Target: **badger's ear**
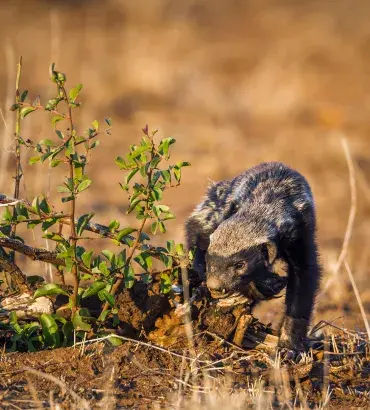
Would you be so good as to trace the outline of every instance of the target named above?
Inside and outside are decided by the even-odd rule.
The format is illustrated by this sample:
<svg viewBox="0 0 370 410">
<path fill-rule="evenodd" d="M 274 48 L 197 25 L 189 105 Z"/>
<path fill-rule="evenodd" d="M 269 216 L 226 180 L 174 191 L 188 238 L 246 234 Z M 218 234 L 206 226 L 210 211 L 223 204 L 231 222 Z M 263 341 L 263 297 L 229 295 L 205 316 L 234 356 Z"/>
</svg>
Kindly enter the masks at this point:
<svg viewBox="0 0 370 410">
<path fill-rule="evenodd" d="M 278 254 L 277 247 L 275 243 L 271 241 L 268 242 L 262 245 L 262 253 L 264 257 L 265 261 L 267 265 L 272 265 L 275 261 L 277 258 Z"/>
</svg>

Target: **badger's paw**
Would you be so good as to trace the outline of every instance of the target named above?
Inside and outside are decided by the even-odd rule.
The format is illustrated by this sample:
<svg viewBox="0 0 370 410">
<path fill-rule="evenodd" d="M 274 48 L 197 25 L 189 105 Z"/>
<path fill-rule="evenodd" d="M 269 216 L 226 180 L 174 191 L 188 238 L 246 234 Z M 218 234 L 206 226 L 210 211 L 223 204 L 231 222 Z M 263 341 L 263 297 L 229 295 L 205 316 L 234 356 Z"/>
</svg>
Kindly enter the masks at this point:
<svg viewBox="0 0 370 410">
<path fill-rule="evenodd" d="M 300 318 L 294 318 L 286 316 L 281 326 L 279 334 L 279 338 L 278 347 L 284 349 L 300 352 L 307 351 L 309 347 L 307 341 L 307 331 L 309 323 L 308 320 Z"/>
</svg>

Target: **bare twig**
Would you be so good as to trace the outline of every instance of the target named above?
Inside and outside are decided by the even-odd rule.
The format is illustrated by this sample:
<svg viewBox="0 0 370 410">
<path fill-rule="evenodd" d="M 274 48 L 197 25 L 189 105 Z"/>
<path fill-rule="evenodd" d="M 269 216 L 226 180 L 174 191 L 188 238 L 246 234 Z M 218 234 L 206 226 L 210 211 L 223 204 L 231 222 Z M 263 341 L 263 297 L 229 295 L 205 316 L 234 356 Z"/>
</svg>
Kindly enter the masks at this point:
<svg viewBox="0 0 370 410">
<path fill-rule="evenodd" d="M 30 259 L 40 261 L 57 265 L 65 266 L 65 260 L 57 257 L 57 252 L 53 252 L 42 248 L 37 248 L 29 246 L 18 240 L 4 237 L 0 237 L 0 246 L 6 248 L 11 249 L 26 256 Z M 91 271 L 82 265 L 78 265 L 80 270 L 86 273 L 91 273 Z"/>
<path fill-rule="evenodd" d="M 26 277 L 16 264 L 9 258 L 8 258 L 3 250 L 1 250 L 0 255 L 0 264 L 4 271 L 8 273 L 13 281 L 14 281 L 17 287 L 22 293 L 25 292 L 30 292 L 30 289 Z"/>
</svg>

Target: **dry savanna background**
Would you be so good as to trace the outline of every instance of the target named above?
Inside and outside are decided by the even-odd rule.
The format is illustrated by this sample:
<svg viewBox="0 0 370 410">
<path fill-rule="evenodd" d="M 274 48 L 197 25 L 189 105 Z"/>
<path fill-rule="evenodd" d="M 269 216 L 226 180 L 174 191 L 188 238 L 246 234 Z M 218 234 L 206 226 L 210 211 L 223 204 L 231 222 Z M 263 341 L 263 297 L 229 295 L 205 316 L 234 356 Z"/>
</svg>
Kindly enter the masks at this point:
<svg viewBox="0 0 370 410">
<path fill-rule="evenodd" d="M 0 123 L 0 192 L 13 196 L 15 162 L 13 136 L 15 115 L 8 108 L 13 104 L 16 67 L 19 57 L 23 57 L 22 89 L 27 88 L 31 97 L 40 94 L 45 101 L 52 96 L 53 85 L 48 79 L 49 64 L 54 61 L 58 70 L 66 73 L 69 87 L 83 82 L 82 107 L 75 113 L 79 131 L 85 129 L 95 120 L 112 117 L 112 135 L 103 137 L 99 149 L 93 154 L 89 174 L 94 184 L 81 196 L 77 213 L 95 212 L 98 221 L 105 224 L 115 218 L 124 225 L 132 222 L 125 214 L 128 200 L 118 184 L 124 176 L 114 162 L 115 156 L 126 154 L 129 144 L 140 141 L 142 126 L 160 130 L 158 135 L 177 139 L 171 159 L 191 162 L 191 167 L 184 169 L 181 185 L 166 192 L 165 202 L 176 213 L 176 220 L 169 222 L 167 233 L 154 239 L 159 244 L 171 238 L 180 243 L 184 238 L 183 222 L 203 196 L 209 182 L 232 177 L 254 165 L 266 161 L 281 161 L 300 171 L 310 182 L 316 203 L 318 220 L 318 239 L 323 269 L 322 287 L 317 302 L 313 323 L 326 319 L 341 328 L 363 331 L 365 325 L 348 273 L 352 273 L 366 313 L 370 312 L 370 54 L 370 4 L 364 0 L 311 1 L 273 0 L 190 0 L 181 2 L 172 0 L 103 1 L 79 0 L 1 0 L 0 5 L 0 104 L 2 116 Z M 57 205 L 59 196 L 54 187 L 64 176 L 62 169 L 50 169 L 47 163 L 29 166 L 26 159 L 34 153 L 26 151 L 22 158 L 24 176 L 21 186 L 21 197 L 31 199 L 43 192 Z M 21 134 L 24 139 L 38 140 L 50 137 L 53 133 L 48 116 L 38 111 L 23 121 Z M 283 308 L 283 298 L 260 305 L 254 314 L 264 323 L 278 324 Z M 50 275 L 43 264 L 20 259 L 20 264 L 28 274 Z M 226 407 L 222 398 L 206 399 L 209 408 Z M 46 246 L 45 241 L 26 233 L 32 246 Z M 235 399 L 235 408 L 245 402 L 240 393 Z M 339 270 L 335 268 L 341 252 L 345 259 Z M 19 409 L 32 405 L 7 401 Z M 134 401 L 124 405 L 140 408 Z M 107 241 L 102 248 L 115 246 Z M 171 406 L 178 407 L 180 402 L 173 401 Z"/>
</svg>

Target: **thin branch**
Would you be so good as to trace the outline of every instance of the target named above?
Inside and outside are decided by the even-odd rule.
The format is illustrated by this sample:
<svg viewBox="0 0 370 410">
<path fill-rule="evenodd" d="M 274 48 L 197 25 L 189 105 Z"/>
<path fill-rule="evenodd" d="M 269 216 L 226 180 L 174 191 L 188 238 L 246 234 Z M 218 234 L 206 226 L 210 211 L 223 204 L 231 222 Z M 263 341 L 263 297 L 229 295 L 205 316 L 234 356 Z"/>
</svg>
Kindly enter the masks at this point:
<svg viewBox="0 0 370 410">
<path fill-rule="evenodd" d="M 10 275 L 11 279 L 16 285 L 20 291 L 22 293 L 26 292 L 30 293 L 30 288 L 27 281 L 26 277 L 20 269 L 14 262 L 9 259 L 3 250 L 1 250 L 0 255 L 0 265 L 4 270 L 6 272 Z"/>
<path fill-rule="evenodd" d="M 78 297 L 79 281 L 80 281 L 76 250 L 78 241 L 77 237 L 75 216 L 76 202 L 76 188 L 74 170 L 74 164 L 72 156 L 70 156 L 69 161 L 69 165 L 70 181 L 73 186 L 73 190 L 72 199 L 70 202 L 70 238 L 72 246 L 74 246 L 74 261 L 72 269 L 72 273 L 74 280 L 74 288 L 72 298 L 72 314 L 77 310 L 78 301 Z M 69 121 L 69 131 L 70 135 L 68 140 L 72 140 L 73 146 L 75 142 L 74 131 L 74 126 L 72 116 L 72 110 L 66 90 L 62 84 L 60 88 L 64 96 L 64 99 L 68 107 Z"/>
<path fill-rule="evenodd" d="M 130 266 L 131 259 L 133 258 L 135 252 L 138 247 L 140 241 L 140 237 L 143 230 L 148 219 L 148 217 L 144 217 L 137 232 L 136 233 L 136 237 L 132 246 L 129 251 L 123 270 Z M 124 279 L 119 277 L 118 277 L 115 283 L 114 283 L 110 292 L 111 295 L 114 296 L 120 287 Z M 149 188 L 151 183 L 152 173 L 153 170 L 150 166 L 147 172 L 147 181 L 146 192 Z M 148 210 L 148 205 L 149 197 L 147 194 L 145 200 L 145 205 L 144 214 L 147 214 Z M 153 158 L 154 152 L 154 143 L 152 137 L 148 137 L 151 143 L 151 154 Z M 110 306 L 108 302 L 106 302 L 101 312 L 104 313 Z"/>
<path fill-rule="evenodd" d="M 15 181 L 14 196 L 17 201 L 19 199 L 20 187 L 20 181 L 22 176 L 21 169 L 21 156 L 20 145 L 19 141 L 20 135 L 21 111 L 20 106 L 17 110 L 16 115 L 15 131 L 14 135 L 15 141 L 15 152 L 16 160 Z M 19 87 L 21 75 L 22 65 L 22 57 L 21 57 L 17 66 L 17 72 L 15 88 L 15 102 L 17 105 L 20 101 L 20 92 Z M 11 235 L 13 239 L 16 235 L 17 226 L 13 224 Z M 12 261 L 15 262 L 15 254 L 11 252 L 10 256 Z M 13 216 L 15 217 L 16 211 L 14 210 Z"/>
<path fill-rule="evenodd" d="M 40 261 L 53 264 L 54 265 L 65 266 L 65 260 L 57 257 L 57 252 L 49 251 L 45 249 L 32 247 L 16 239 L 0 237 L 0 246 L 9 249 L 11 249 L 26 256 L 32 260 Z M 81 264 L 78 264 L 80 270 L 86 273 L 92 274 L 92 272 Z"/>
</svg>

